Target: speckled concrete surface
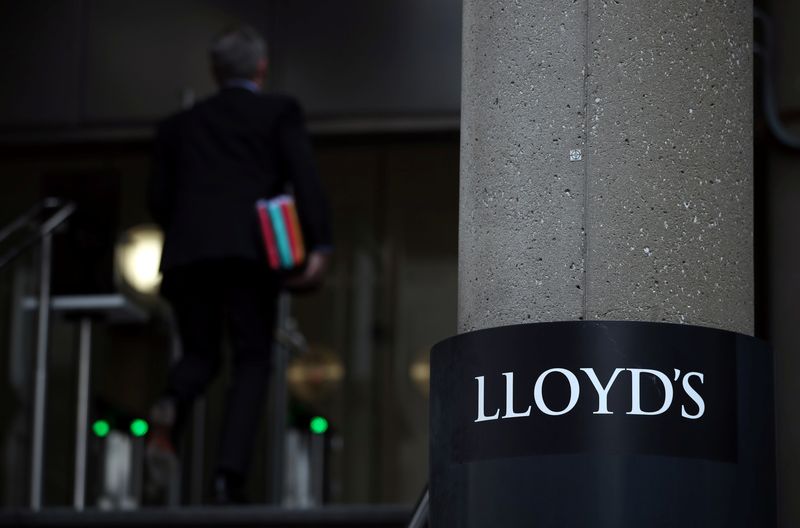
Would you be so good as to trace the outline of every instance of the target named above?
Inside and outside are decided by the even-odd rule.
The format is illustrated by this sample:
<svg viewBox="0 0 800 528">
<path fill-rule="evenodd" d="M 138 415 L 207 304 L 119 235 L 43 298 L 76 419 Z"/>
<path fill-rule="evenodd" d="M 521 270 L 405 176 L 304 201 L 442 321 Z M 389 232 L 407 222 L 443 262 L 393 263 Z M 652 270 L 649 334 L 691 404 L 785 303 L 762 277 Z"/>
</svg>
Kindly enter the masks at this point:
<svg viewBox="0 0 800 528">
<path fill-rule="evenodd" d="M 459 305 L 459 325 L 464 330 L 529 321 L 576 319 L 581 316 L 583 303 L 583 239 L 584 167 L 580 161 L 570 161 L 570 150 L 584 149 L 584 86 L 585 12 L 582 3 L 543 3 L 534 9 L 529 2 L 464 1 L 464 27 L 462 103 Z"/>
<path fill-rule="evenodd" d="M 752 194 L 752 66 L 750 2 L 740 0 L 699 3 L 686 0 L 541 2 L 535 6 L 513 1 L 465 0 L 464 13 L 459 318 L 461 331 L 518 322 L 587 319 L 666 321 L 710 326 L 753 333 Z"/>
</svg>

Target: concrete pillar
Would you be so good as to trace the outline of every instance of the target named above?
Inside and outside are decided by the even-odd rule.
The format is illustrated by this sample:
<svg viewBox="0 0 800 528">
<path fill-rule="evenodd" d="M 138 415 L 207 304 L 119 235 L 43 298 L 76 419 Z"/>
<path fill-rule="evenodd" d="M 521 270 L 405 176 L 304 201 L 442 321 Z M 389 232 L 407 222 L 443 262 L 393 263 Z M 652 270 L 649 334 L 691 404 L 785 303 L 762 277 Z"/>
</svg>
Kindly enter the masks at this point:
<svg viewBox="0 0 800 528">
<path fill-rule="evenodd" d="M 593 0 L 524 2 L 520 0 L 464 0 L 459 277 L 459 325 L 461 331 L 522 322 L 586 319 L 662 321 L 710 326 L 753 334 L 752 193 L 752 22 L 750 0 Z"/>
</svg>

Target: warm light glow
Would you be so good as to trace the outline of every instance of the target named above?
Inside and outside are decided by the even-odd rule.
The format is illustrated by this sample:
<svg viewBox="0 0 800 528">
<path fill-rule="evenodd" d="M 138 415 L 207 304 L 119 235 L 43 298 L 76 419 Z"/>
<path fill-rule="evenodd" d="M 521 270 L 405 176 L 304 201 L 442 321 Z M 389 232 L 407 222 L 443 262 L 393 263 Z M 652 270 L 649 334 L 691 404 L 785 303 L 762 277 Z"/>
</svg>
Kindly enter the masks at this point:
<svg viewBox="0 0 800 528">
<path fill-rule="evenodd" d="M 287 378 L 290 383 L 297 384 L 307 383 L 312 384 L 319 384 L 328 382 L 337 383 L 341 381 L 344 377 L 345 372 L 343 367 L 338 364 L 309 365 L 305 364 L 293 364 L 287 368 Z"/>
<path fill-rule="evenodd" d="M 157 227 L 146 225 L 132 228 L 126 232 L 122 243 L 118 246 L 117 255 L 117 262 L 121 276 L 126 283 L 140 293 L 145 294 L 156 294 L 161 281 L 161 275 L 159 271 L 159 266 L 163 244 L 163 234 Z"/>
<path fill-rule="evenodd" d="M 430 373 L 429 349 L 423 348 L 416 354 L 416 358 L 409 366 L 409 377 L 410 379 L 420 392 L 420 393 L 426 397 L 429 395 Z"/>
<path fill-rule="evenodd" d="M 293 397 L 304 403 L 311 405 L 315 408 L 325 409 L 330 397 L 345 379 L 346 373 L 341 358 L 333 349 L 317 343 L 310 343 L 307 352 L 292 359 L 286 371 L 286 376 L 290 392 Z"/>
<path fill-rule="evenodd" d="M 411 365 L 410 370 L 410 377 L 416 382 L 421 384 L 425 384 L 429 383 L 430 377 L 430 367 L 428 363 L 418 362 Z"/>
</svg>

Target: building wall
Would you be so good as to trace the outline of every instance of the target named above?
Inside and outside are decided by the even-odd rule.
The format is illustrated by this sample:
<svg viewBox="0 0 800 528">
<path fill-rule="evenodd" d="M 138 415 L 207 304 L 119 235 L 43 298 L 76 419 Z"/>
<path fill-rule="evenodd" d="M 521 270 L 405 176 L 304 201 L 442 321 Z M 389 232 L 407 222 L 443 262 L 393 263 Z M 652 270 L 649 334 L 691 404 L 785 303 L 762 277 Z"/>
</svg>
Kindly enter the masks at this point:
<svg viewBox="0 0 800 528">
<path fill-rule="evenodd" d="M 314 118 L 368 115 L 458 115 L 460 98 L 460 2 L 456 0 L 429 2 L 422 0 L 400 1 L 341 0 L 336 2 L 228 0 L 115 0 L 35 0 L 0 3 L 0 53 L 6 65 L 0 87 L 0 129 L 8 134 L 32 127 L 129 126 L 148 124 L 180 108 L 186 102 L 209 95 L 214 89 L 205 53 L 212 37 L 224 28 L 241 22 L 251 24 L 267 36 L 271 49 L 270 88 L 295 94 Z"/>
</svg>

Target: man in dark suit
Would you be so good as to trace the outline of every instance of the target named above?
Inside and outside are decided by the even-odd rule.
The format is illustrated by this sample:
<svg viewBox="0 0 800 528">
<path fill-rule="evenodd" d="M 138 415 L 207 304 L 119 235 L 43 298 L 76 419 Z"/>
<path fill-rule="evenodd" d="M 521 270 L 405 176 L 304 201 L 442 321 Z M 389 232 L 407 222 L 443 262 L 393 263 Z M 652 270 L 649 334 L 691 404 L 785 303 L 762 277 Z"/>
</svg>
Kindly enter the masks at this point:
<svg viewBox="0 0 800 528">
<path fill-rule="evenodd" d="M 165 238 L 161 267 L 164 276 L 161 291 L 173 307 L 182 344 L 182 357 L 170 371 L 165 397 L 153 408 L 153 442 L 168 449 L 192 405 L 218 372 L 223 326 L 227 324 L 234 356 L 212 494 L 217 502 L 242 501 L 242 490 L 261 415 L 270 362 L 277 293 L 282 285 L 277 275 L 269 270 L 255 210 L 256 201 L 286 192 L 288 186 L 294 194 L 303 234 L 309 253 L 304 270 L 286 281 L 290 287 L 310 288 L 322 281 L 331 245 L 328 207 L 313 160 L 311 146 L 299 105 L 291 97 L 261 94 L 267 68 L 265 42 L 252 28 L 242 27 L 221 33 L 210 49 L 213 72 L 221 88 L 217 94 L 160 123 L 155 144 L 154 172 L 147 192 L 151 213 L 164 230 Z"/>
</svg>

